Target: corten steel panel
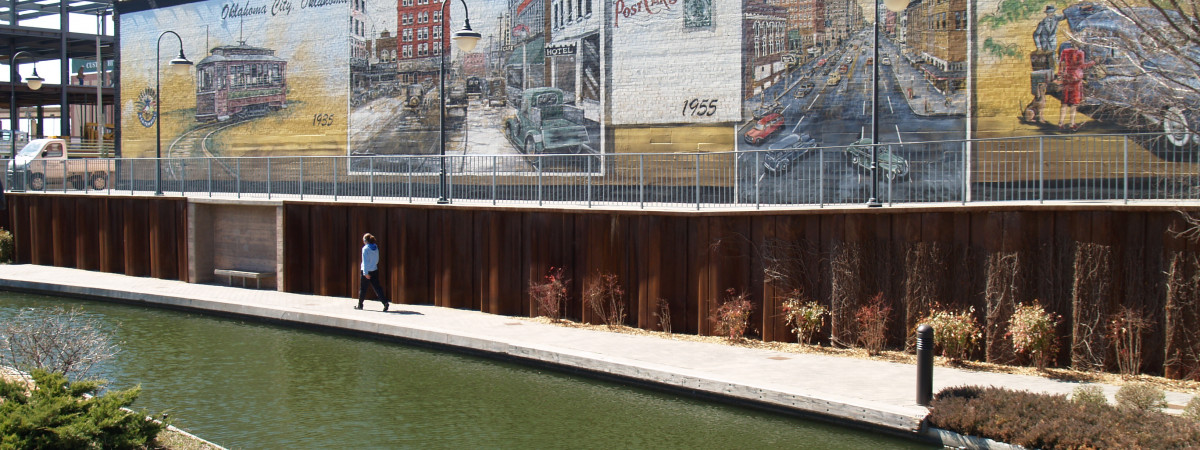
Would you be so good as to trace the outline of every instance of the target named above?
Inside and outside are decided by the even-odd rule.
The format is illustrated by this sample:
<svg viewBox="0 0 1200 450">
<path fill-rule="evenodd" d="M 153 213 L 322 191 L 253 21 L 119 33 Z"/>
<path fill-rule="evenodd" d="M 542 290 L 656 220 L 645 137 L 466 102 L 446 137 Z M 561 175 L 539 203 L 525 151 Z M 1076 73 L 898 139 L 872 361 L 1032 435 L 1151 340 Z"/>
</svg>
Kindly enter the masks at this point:
<svg viewBox="0 0 1200 450">
<path fill-rule="evenodd" d="M 1168 293 L 1166 297 L 1164 330 L 1165 342 L 1163 347 L 1165 356 L 1164 373 L 1167 378 L 1183 378 L 1200 373 L 1200 368 L 1194 358 L 1198 343 L 1194 341 L 1195 330 L 1200 329 L 1195 306 L 1190 304 L 1190 297 L 1194 296 L 1198 287 L 1188 284 L 1198 269 L 1194 264 L 1197 252 L 1197 245 L 1175 235 L 1175 232 L 1186 230 L 1188 226 L 1179 214 L 1172 214 L 1165 218 L 1164 243 L 1165 260 L 1164 264 L 1167 271 L 1183 271 L 1174 276 L 1186 284 L 1181 286 L 1170 286 L 1170 275 L 1167 275 Z"/>
<path fill-rule="evenodd" d="M 119 201 L 124 209 L 124 238 L 125 274 L 132 276 L 150 276 L 150 248 L 148 200 L 138 198 L 130 198 Z"/>
<path fill-rule="evenodd" d="M 38 196 L 32 200 L 32 208 L 30 208 L 32 249 L 31 258 L 32 263 L 40 265 L 53 265 L 54 261 L 53 254 L 53 241 L 56 237 L 53 233 L 54 198 L 43 196 Z"/>
<path fill-rule="evenodd" d="M 469 308 L 474 288 L 471 272 L 473 254 L 472 249 L 475 244 L 472 234 L 471 222 L 473 218 L 473 210 L 444 208 L 430 211 L 430 215 L 431 267 L 435 270 L 433 282 L 434 288 L 434 305 L 455 308 Z"/>
<path fill-rule="evenodd" d="M 96 271 L 99 267 L 99 228 L 98 224 L 99 218 L 98 210 L 103 204 L 103 197 L 84 197 L 77 200 L 75 206 L 75 215 L 77 222 L 77 231 L 75 235 L 75 267 L 86 270 Z"/>
<path fill-rule="evenodd" d="M 790 333 L 784 320 L 781 304 L 789 292 L 783 280 L 770 281 L 763 277 L 762 284 L 762 318 L 761 325 L 763 341 L 775 341 L 786 342 L 790 341 Z M 761 229 L 761 238 L 756 240 L 753 260 L 762 262 L 768 247 L 776 247 L 785 242 L 797 242 L 796 231 L 799 227 L 793 224 L 794 216 L 764 216 L 755 218 L 756 228 Z M 762 270 L 756 270 L 756 274 L 762 274 Z"/>
<path fill-rule="evenodd" d="M 187 200 L 182 198 L 171 201 L 176 228 L 174 239 L 175 251 L 175 268 L 178 280 L 186 282 L 191 282 L 188 269 L 191 256 L 188 249 L 188 238 L 187 234 L 188 220 L 188 215 Z"/>
<path fill-rule="evenodd" d="M 493 217 L 490 211 L 479 210 L 475 212 L 471 225 L 471 232 L 476 244 L 473 249 L 473 256 L 471 260 L 470 273 L 475 288 L 472 292 L 470 300 L 471 309 L 491 313 L 495 307 L 491 302 L 491 272 L 488 268 L 492 262 L 491 249 L 492 233 L 494 229 Z"/>
<path fill-rule="evenodd" d="M 148 201 L 149 209 L 148 213 L 150 234 L 150 257 L 149 257 L 151 277 L 162 279 L 179 280 L 178 256 L 179 252 L 177 244 L 182 228 L 178 226 L 175 207 L 176 199 L 156 199 Z"/>
<path fill-rule="evenodd" d="M 688 321 L 693 323 L 694 332 L 700 335 L 713 335 L 713 329 L 709 316 L 716 307 L 714 294 L 717 290 L 716 282 L 711 269 L 714 250 L 706 244 L 711 243 L 711 231 L 708 217 L 696 217 L 689 220 L 689 247 L 695 250 L 695 254 L 689 254 L 689 303 L 695 307 L 689 309 Z M 695 313 L 690 312 L 693 308 Z"/>
<path fill-rule="evenodd" d="M 355 252 L 349 248 L 361 249 L 360 237 L 351 237 L 348 228 L 347 208 L 343 206 L 314 205 L 310 212 L 313 225 L 313 232 L 311 236 L 314 261 L 319 262 L 314 273 L 314 290 L 317 295 L 344 297 L 356 296 L 356 292 L 352 293 L 350 289 L 351 278 L 356 276 L 359 262 L 349 259 L 349 254 Z"/>
<path fill-rule="evenodd" d="M 12 228 L 8 228 L 14 235 L 14 262 L 23 264 L 31 262 L 33 248 L 31 244 L 33 235 L 30 225 L 31 219 L 31 205 L 33 198 L 28 195 L 16 195 L 8 194 L 8 214 Z"/>
<path fill-rule="evenodd" d="M 379 247 L 379 268 L 380 283 L 389 299 L 396 297 L 397 288 L 388 282 L 389 274 L 397 264 L 400 255 L 387 251 L 387 243 L 400 240 L 399 231 L 388 226 L 386 208 L 369 206 L 351 206 L 348 211 L 349 223 L 348 227 L 349 233 L 344 238 L 347 250 L 347 257 L 353 266 L 354 270 L 350 277 L 350 296 L 357 298 L 362 280 L 360 275 L 361 259 L 362 237 L 365 233 L 371 233 L 376 236 Z M 369 285 L 364 299 L 373 300 L 377 298 Z"/>
<path fill-rule="evenodd" d="M 124 214 L 121 201 L 111 197 L 103 197 L 101 209 L 100 207 L 99 233 L 100 271 L 111 273 L 125 273 L 124 222 Z"/>
<path fill-rule="evenodd" d="M 76 226 L 77 222 L 75 206 L 77 199 L 72 197 L 62 197 L 53 203 L 52 233 L 54 237 L 53 242 L 53 255 L 54 265 L 60 267 L 75 267 L 75 261 L 74 257 L 77 234 Z"/>
<path fill-rule="evenodd" d="M 586 290 L 602 282 L 602 275 L 615 275 L 622 288 L 626 291 L 625 302 L 629 301 L 629 277 L 623 274 L 621 265 L 615 257 L 625 232 L 621 229 L 619 216 L 599 214 L 575 215 L 576 231 L 577 238 L 572 241 L 579 242 L 582 248 L 579 254 L 583 257 L 579 266 L 581 271 L 582 289 Z M 603 323 L 603 319 L 597 316 L 588 308 L 584 308 L 583 317 L 585 322 L 596 324 Z"/>
<path fill-rule="evenodd" d="M 1131 254 L 1131 265 L 1138 265 L 1138 283 L 1130 283 L 1126 285 L 1127 290 L 1140 292 L 1142 300 L 1137 304 L 1151 321 L 1151 327 L 1144 339 L 1143 349 L 1161 349 L 1165 346 L 1164 315 L 1166 290 L 1164 281 L 1165 259 L 1163 236 L 1159 230 L 1163 230 L 1165 216 L 1173 213 L 1163 213 L 1151 212 L 1137 214 L 1138 219 L 1131 221 L 1126 247 L 1130 249 L 1141 248 L 1140 252 Z M 1143 365 L 1151 374 L 1162 375 L 1165 361 L 1162 351 L 1146 351 L 1143 355 Z"/>
<path fill-rule="evenodd" d="M 651 266 L 650 255 L 655 251 L 655 243 L 650 240 L 649 235 L 650 216 L 632 216 L 627 218 L 628 234 L 627 242 L 630 250 L 626 258 L 632 261 L 629 272 L 631 289 L 628 290 L 633 308 L 630 313 L 632 322 L 636 327 L 649 330 L 659 330 L 655 314 L 657 306 L 657 297 L 650 294 L 651 275 L 649 271 Z"/>
<path fill-rule="evenodd" d="M 392 207 L 380 207 L 372 212 L 380 216 L 379 220 L 386 229 L 387 241 L 381 242 L 381 251 L 388 255 L 388 263 L 381 273 L 382 281 L 392 303 L 406 303 L 403 299 L 403 289 L 404 245 L 405 233 L 401 214 L 406 213 L 403 209 Z"/>
<path fill-rule="evenodd" d="M 432 276 L 431 242 L 430 238 L 429 209 L 420 208 L 418 209 L 406 209 L 403 215 L 399 217 L 403 245 L 401 263 L 401 275 L 404 279 L 401 292 L 404 304 L 434 304 Z M 398 222 L 393 220 L 393 227 Z"/>
<path fill-rule="evenodd" d="M 312 247 L 312 229 L 310 221 L 310 212 L 311 206 L 307 204 L 285 203 L 284 208 L 283 241 L 283 265 L 286 276 L 283 277 L 282 291 L 297 293 L 310 293 L 314 292 L 311 274 L 314 266 Z"/>
<path fill-rule="evenodd" d="M 496 276 L 492 279 L 493 286 L 497 288 L 495 295 L 496 313 L 510 315 L 523 315 L 524 295 L 527 289 L 528 281 L 525 277 L 526 247 L 520 239 L 526 214 L 501 214 L 496 216 L 496 233 L 494 241 L 499 245 L 492 246 L 499 251 L 495 254 L 496 265 L 493 269 Z"/>
</svg>

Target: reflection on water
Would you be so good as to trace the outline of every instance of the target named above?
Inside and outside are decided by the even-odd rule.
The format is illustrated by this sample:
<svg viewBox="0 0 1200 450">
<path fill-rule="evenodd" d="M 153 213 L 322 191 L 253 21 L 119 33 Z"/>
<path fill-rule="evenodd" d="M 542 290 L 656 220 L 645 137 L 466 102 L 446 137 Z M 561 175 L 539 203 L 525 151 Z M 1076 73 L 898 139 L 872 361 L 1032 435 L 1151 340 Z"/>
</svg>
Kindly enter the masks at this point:
<svg viewBox="0 0 1200 450">
<path fill-rule="evenodd" d="M 144 391 L 134 407 L 169 412 L 176 425 L 209 440 L 233 448 L 505 447 L 640 448 L 921 448 L 911 442 L 724 405 L 703 402 L 505 363 L 364 339 L 142 307 L 0 292 L 0 321 L 9 320 L 19 308 L 79 307 L 101 319 L 122 352 L 97 372 L 113 389 L 141 385 Z"/>
</svg>

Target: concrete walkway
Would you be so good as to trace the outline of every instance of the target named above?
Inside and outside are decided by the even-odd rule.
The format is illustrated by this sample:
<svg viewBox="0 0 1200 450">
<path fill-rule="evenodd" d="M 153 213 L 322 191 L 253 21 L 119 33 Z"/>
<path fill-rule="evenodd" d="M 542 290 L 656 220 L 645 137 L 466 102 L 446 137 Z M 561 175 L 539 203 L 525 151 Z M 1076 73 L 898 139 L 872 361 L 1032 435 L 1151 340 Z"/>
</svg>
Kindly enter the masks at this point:
<svg viewBox="0 0 1200 450">
<path fill-rule="evenodd" d="M 789 353 L 549 325 L 514 317 L 419 305 L 392 305 L 389 313 L 383 313 L 380 302 L 368 301 L 365 310 L 353 310 L 357 300 L 171 281 L 36 265 L 0 265 L 0 289 L 103 298 L 237 315 L 393 337 L 431 345 L 549 365 L 702 396 L 716 396 L 737 402 L 862 426 L 903 435 L 926 434 L 921 424 L 928 410 L 915 404 L 916 372 L 914 365 L 823 355 Z M 963 385 L 991 385 L 1040 392 L 1068 394 L 1079 384 L 1022 375 L 1000 374 L 937 367 L 934 371 L 934 393 L 945 387 Z M 1182 406 L 1192 397 L 1188 394 L 1168 393 L 1169 403 Z M 1116 386 L 1101 385 L 1111 399 Z"/>
</svg>

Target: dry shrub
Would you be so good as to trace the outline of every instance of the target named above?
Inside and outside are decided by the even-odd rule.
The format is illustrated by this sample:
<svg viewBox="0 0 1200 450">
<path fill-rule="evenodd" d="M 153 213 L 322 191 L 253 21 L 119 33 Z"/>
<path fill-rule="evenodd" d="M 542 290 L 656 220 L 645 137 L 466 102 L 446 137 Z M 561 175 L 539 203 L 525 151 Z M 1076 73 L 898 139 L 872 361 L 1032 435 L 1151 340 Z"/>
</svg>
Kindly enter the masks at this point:
<svg viewBox="0 0 1200 450">
<path fill-rule="evenodd" d="M 1190 419 L 1162 414 L 1150 414 L 1140 411 L 1085 402 L 1072 402 L 1062 395 L 1037 394 L 994 387 L 980 388 L 959 387 L 940 391 L 931 403 L 929 425 L 963 434 L 988 438 L 1029 448 L 1057 449 L 1062 448 L 1185 448 L 1200 446 L 1200 423 Z"/>
<path fill-rule="evenodd" d="M 1108 339 L 1114 346 L 1118 367 L 1121 374 L 1130 375 L 1139 374 L 1142 363 L 1142 346 L 1144 337 L 1151 328 L 1152 323 L 1141 309 L 1130 308 L 1122 305 L 1112 316 L 1108 324 Z"/>
<path fill-rule="evenodd" d="M 672 333 L 672 326 L 670 304 L 668 300 L 661 297 L 657 302 L 658 310 L 655 314 L 661 331 L 669 334 Z"/>
<path fill-rule="evenodd" d="M 1186 405 L 1182 414 L 1180 414 L 1184 417 L 1190 418 L 1194 420 L 1200 421 L 1200 397 L 1193 397 Z"/>
<path fill-rule="evenodd" d="M 936 242 L 918 242 L 909 246 L 905 254 L 904 294 L 904 328 L 914 331 L 927 316 L 935 300 L 944 297 L 944 283 L 949 277 L 949 266 L 947 253 L 943 246 Z M 915 332 L 906 335 L 906 349 L 915 350 Z"/>
<path fill-rule="evenodd" d="M 66 310 L 59 307 L 45 309 L 22 309 L 12 320 L 0 325 L 0 365 L 13 367 L 25 372 L 32 372 L 35 368 L 61 374 L 72 379 L 85 379 L 93 367 L 110 359 L 119 351 L 103 330 L 101 322 L 77 308 Z"/>
<path fill-rule="evenodd" d="M 1112 247 L 1091 243 L 1080 243 L 1075 251 L 1073 294 L 1073 318 L 1072 367 L 1078 370 L 1103 370 L 1105 366 L 1106 341 L 1104 329 L 1112 294 Z"/>
<path fill-rule="evenodd" d="M 887 322 L 892 308 L 886 304 L 882 293 L 877 293 L 869 302 L 858 309 L 855 315 L 856 321 L 859 328 L 859 341 L 867 351 L 869 355 L 879 355 L 886 344 L 887 334 Z"/>
<path fill-rule="evenodd" d="M 804 302 L 800 291 L 792 291 L 782 303 L 782 307 L 786 324 L 797 337 L 799 343 L 813 343 L 817 333 L 823 328 L 828 309 L 814 301 Z"/>
<path fill-rule="evenodd" d="M 584 302 L 588 309 L 608 327 L 623 325 L 626 317 L 626 312 L 624 300 L 625 293 L 616 274 L 600 274 L 596 279 L 584 292 Z"/>
<path fill-rule="evenodd" d="M 1078 403 L 1097 405 L 1107 405 L 1108 401 L 1101 387 L 1097 385 L 1083 385 L 1075 388 L 1072 393 L 1071 400 Z"/>
<path fill-rule="evenodd" d="M 718 334 L 726 336 L 730 340 L 739 340 L 743 339 L 748 328 L 750 316 L 753 310 L 753 305 L 748 300 L 749 294 L 744 292 L 740 293 L 730 287 L 727 291 L 727 298 L 716 310 L 712 318 L 714 322 L 714 331 Z"/>
<path fill-rule="evenodd" d="M 547 317 L 553 322 L 561 321 L 562 311 L 568 298 L 570 280 L 563 277 L 564 269 L 560 267 L 551 267 L 542 282 L 530 282 L 530 294 L 537 306 L 539 315 Z"/>
<path fill-rule="evenodd" d="M 986 361 L 996 363 L 1009 364 L 1014 362 L 1013 345 L 1008 340 L 1011 336 L 1006 328 L 1014 311 L 1019 298 L 1023 298 L 1022 291 L 1026 283 L 1021 271 L 1021 259 L 1018 253 L 1005 253 L 1003 254 L 991 254 L 987 259 L 985 297 L 986 303 L 984 332 Z"/>
<path fill-rule="evenodd" d="M 830 311 L 831 333 L 831 341 L 835 346 L 844 347 L 852 347 L 856 340 L 855 320 L 854 315 L 858 301 L 868 297 L 862 278 L 864 265 L 861 246 L 854 243 L 844 243 L 836 246 L 832 251 L 831 266 L 831 306 Z"/>
<path fill-rule="evenodd" d="M 1119 407 L 1142 411 L 1158 411 L 1167 406 L 1166 398 L 1164 391 L 1148 383 L 1139 383 L 1126 384 L 1120 387 L 1115 395 L 1115 399 Z"/>
<path fill-rule="evenodd" d="M 982 336 L 979 326 L 974 318 L 974 308 L 970 306 L 968 310 L 956 313 L 940 309 L 941 308 L 935 304 L 930 317 L 923 321 L 933 327 L 935 343 L 937 347 L 942 350 L 942 354 L 953 362 L 960 362 L 968 358 L 973 349 Z"/>
<path fill-rule="evenodd" d="M 1171 378 L 1192 379 L 1200 379 L 1200 257 L 1184 252 L 1176 252 L 1171 255 L 1167 273 L 1167 295 L 1164 319 L 1164 326 L 1166 357 L 1166 376 Z"/>
</svg>

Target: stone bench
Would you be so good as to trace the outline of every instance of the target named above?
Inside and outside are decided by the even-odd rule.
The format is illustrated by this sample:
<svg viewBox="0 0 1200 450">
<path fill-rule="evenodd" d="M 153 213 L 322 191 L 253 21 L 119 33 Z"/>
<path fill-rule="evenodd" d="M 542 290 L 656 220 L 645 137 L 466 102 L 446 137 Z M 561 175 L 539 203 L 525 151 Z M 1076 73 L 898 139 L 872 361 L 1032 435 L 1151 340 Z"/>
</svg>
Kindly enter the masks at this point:
<svg viewBox="0 0 1200 450">
<path fill-rule="evenodd" d="M 256 288 L 261 289 L 261 280 L 273 278 L 276 276 L 276 272 L 264 272 L 229 269 L 214 269 L 214 275 L 219 276 L 226 276 L 228 284 L 232 285 L 232 278 L 236 277 L 242 279 L 243 283 L 243 287 L 246 287 L 246 279 L 256 279 Z"/>
</svg>

